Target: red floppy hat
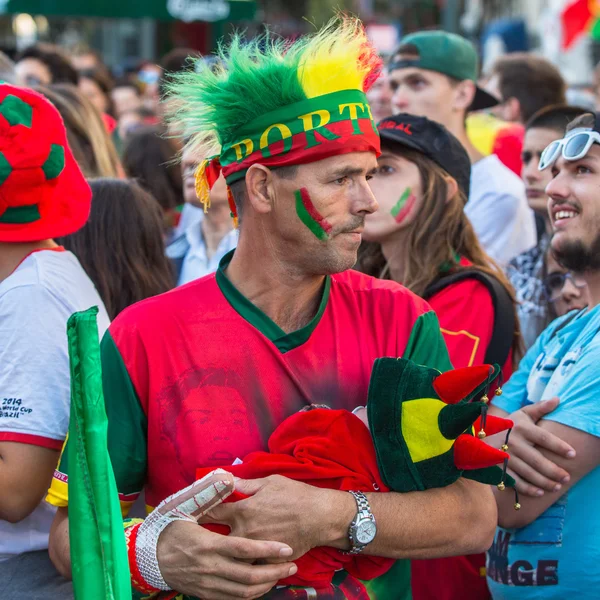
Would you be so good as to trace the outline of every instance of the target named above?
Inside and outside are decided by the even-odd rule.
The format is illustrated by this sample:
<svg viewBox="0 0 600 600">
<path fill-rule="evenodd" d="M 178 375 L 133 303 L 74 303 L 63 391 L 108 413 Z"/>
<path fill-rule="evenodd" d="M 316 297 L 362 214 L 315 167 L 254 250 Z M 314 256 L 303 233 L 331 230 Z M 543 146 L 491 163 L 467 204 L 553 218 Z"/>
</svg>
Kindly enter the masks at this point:
<svg viewBox="0 0 600 600">
<path fill-rule="evenodd" d="M 66 130 L 60 115 L 54 106 L 41 95 L 31 90 L 2 83 L 0 87 L 0 242 L 33 242 L 68 235 L 80 229 L 88 219 L 91 203 L 91 189 L 74 159 L 67 142 Z"/>
</svg>

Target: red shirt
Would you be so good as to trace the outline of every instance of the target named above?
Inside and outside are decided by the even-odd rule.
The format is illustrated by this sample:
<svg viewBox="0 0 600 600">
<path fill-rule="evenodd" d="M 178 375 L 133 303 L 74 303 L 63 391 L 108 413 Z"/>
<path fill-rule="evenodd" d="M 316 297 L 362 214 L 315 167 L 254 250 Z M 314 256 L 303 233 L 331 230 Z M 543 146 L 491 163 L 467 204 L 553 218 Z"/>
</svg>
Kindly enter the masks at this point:
<svg viewBox="0 0 600 600">
<path fill-rule="evenodd" d="M 452 364 L 456 368 L 484 364 L 484 358 L 492 336 L 494 321 L 494 311 L 492 299 L 488 288 L 478 280 L 472 279 L 466 279 L 448 286 L 431 297 L 428 301 L 438 317 L 441 329 L 445 339 Z M 507 381 L 512 373 L 512 350 L 502 368 L 504 381 Z M 470 262 L 463 258 L 460 262 L 461 266 L 471 266 Z"/>
<path fill-rule="evenodd" d="M 388 356 L 403 357 L 445 372 L 451 367 L 435 314 L 426 302 L 395 282 L 378 280 L 351 270 L 326 277 L 320 306 L 313 320 L 300 330 L 286 334 L 232 285 L 224 271 L 233 253 L 225 255 L 218 272 L 128 308 L 115 319 L 102 342 L 103 387 L 108 419 L 108 447 L 119 493 L 125 512 L 144 488 L 146 503 L 152 508 L 168 496 L 190 485 L 196 478 L 197 469 L 229 465 L 253 452 L 268 450 L 268 439 L 282 422 L 308 404 L 325 403 L 335 409 L 351 410 L 366 403 L 370 378 L 375 359 Z M 386 573 L 365 585 L 370 598 L 402 598 L 409 587 L 409 561 L 396 561 Z M 63 453 L 48 499 L 52 504 L 63 506 L 67 504 L 68 453 Z"/>
<path fill-rule="evenodd" d="M 389 492 L 379 473 L 376 455 L 369 429 L 354 415 L 344 410 L 315 409 L 307 412 L 299 412 L 286 419 L 269 438 L 268 452 L 254 452 L 244 458 L 242 463 L 234 465 L 222 465 L 224 469 L 243 479 L 254 479 L 266 477 L 275 473 L 321 488 L 370 492 L 376 491 Z M 295 575 L 279 582 L 279 584 L 323 588 L 329 586 L 335 573 L 342 569 L 360 580 L 370 580 L 385 574 L 392 566 L 395 560 L 364 555 L 352 555 L 333 548 L 321 547 L 313 549 L 295 561 L 298 571 Z M 230 530 L 225 526 L 206 526 L 211 530 L 226 534 Z M 213 468 L 201 468 L 196 473 L 198 480 L 211 472 Z M 235 492 L 227 501 L 235 501 L 247 497 Z"/>
<path fill-rule="evenodd" d="M 488 288 L 478 280 L 466 279 L 442 289 L 428 300 L 437 315 L 453 366 L 459 368 L 474 365 L 483 364 L 487 348 L 491 340 L 495 317 L 492 299 Z M 412 588 L 413 600 L 488 600 L 490 596 L 485 579 L 485 553 L 476 555 L 427 560 L 414 560 L 411 564 Z M 503 377 L 506 382 L 512 373 L 512 350 L 503 367 Z M 461 266 L 471 266 L 470 262 L 463 258 L 460 262 Z"/>
</svg>

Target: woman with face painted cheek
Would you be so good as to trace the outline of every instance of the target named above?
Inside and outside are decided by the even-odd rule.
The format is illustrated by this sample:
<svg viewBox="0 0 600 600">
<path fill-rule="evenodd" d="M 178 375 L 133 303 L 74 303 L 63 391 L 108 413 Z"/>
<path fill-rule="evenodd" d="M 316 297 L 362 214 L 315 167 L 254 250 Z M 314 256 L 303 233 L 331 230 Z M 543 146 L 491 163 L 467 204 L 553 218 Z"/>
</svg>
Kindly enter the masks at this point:
<svg viewBox="0 0 600 600">
<path fill-rule="evenodd" d="M 369 274 L 398 281 L 420 296 L 426 297 L 438 315 L 455 368 L 484 363 L 494 326 L 495 317 L 491 293 L 477 275 L 482 273 L 496 280 L 506 295 L 512 298 L 509 284 L 499 267 L 483 251 L 463 210 L 468 191 L 470 172 L 470 162 L 464 148 L 444 127 L 423 117 L 401 114 L 380 122 L 379 129 L 382 140 L 382 153 L 378 160 L 378 169 L 370 184 L 379 206 L 378 212 L 367 215 L 363 237 L 366 242 L 361 249 L 358 267 Z M 511 326 L 514 332 L 505 356 L 500 357 L 506 377 L 511 374 L 513 356 L 519 341 L 517 326 Z M 474 276 L 463 278 L 432 293 L 433 285 L 439 288 L 440 281 L 460 272 L 467 272 Z"/>
<path fill-rule="evenodd" d="M 463 147 L 444 127 L 425 118 L 401 114 L 382 121 L 378 127 L 382 142 L 382 153 L 378 160 L 378 169 L 370 183 L 380 209 L 367 217 L 357 268 L 371 275 L 398 281 L 418 295 L 426 298 L 437 314 L 454 368 L 493 362 L 502 364 L 505 380 L 512 372 L 521 340 L 511 288 L 500 268 L 485 254 L 463 209 L 468 196 L 470 161 Z M 485 578 L 485 555 L 468 556 L 412 562 L 412 591 L 414 600 L 427 600 L 434 597 L 440 600 L 484 600 L 490 597 Z M 496 314 L 492 291 L 478 276 L 495 280 L 496 301 L 502 293 L 506 312 Z M 504 345 L 502 349 L 491 339 L 495 330 L 501 332 Z"/>
</svg>

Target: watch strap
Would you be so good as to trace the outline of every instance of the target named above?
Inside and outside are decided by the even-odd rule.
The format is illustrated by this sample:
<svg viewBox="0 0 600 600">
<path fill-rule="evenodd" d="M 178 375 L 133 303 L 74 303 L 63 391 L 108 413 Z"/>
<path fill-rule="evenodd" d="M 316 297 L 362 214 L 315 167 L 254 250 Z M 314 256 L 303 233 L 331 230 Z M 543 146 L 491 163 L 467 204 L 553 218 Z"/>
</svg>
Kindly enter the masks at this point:
<svg viewBox="0 0 600 600">
<path fill-rule="evenodd" d="M 371 511 L 370 505 L 366 496 L 364 493 L 350 490 L 349 492 L 354 497 L 357 504 L 357 513 L 350 526 L 348 531 L 348 535 L 350 542 L 351 549 L 344 554 L 354 555 L 358 554 L 368 545 L 359 543 L 355 538 L 353 534 L 359 522 L 364 519 L 369 519 L 375 521 L 374 517 Z"/>
</svg>

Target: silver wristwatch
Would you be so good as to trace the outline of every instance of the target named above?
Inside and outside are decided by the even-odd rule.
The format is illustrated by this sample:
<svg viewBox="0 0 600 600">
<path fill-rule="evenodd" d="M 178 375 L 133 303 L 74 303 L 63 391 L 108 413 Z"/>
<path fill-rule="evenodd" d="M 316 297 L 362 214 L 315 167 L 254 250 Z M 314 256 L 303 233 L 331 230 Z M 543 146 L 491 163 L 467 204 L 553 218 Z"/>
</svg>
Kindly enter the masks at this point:
<svg viewBox="0 0 600 600">
<path fill-rule="evenodd" d="M 350 540 L 351 548 L 346 554 L 358 554 L 370 543 L 374 540 L 377 532 L 376 521 L 371 511 L 369 503 L 365 495 L 361 492 L 350 491 L 349 493 L 353 495 L 357 504 L 357 513 L 349 527 L 348 534 Z"/>
</svg>

